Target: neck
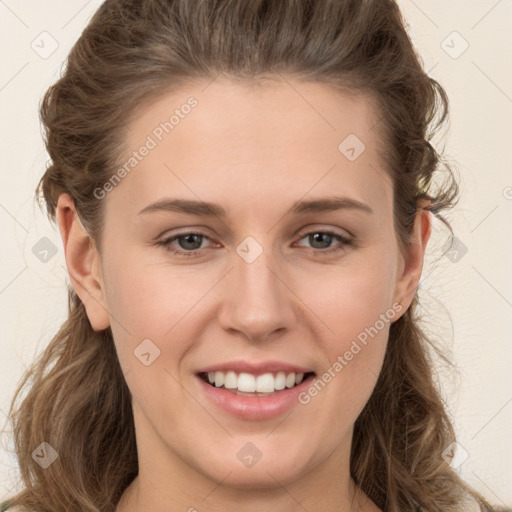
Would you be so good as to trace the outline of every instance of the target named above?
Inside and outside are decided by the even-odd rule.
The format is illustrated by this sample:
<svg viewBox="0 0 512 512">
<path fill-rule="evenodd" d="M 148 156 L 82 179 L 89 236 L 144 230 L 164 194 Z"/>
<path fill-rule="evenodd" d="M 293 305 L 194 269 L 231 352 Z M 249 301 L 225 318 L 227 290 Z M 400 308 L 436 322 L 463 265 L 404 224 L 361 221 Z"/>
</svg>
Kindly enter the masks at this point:
<svg viewBox="0 0 512 512">
<path fill-rule="evenodd" d="M 209 512 L 218 512 L 235 507 L 238 511 L 249 512 L 255 512 L 263 509 L 275 512 L 286 512 L 290 510 L 290 506 L 301 508 L 310 512 L 382 512 L 355 483 L 351 478 L 349 486 L 349 495 L 341 498 L 338 504 L 327 505 L 325 498 L 316 501 L 315 507 L 306 506 L 294 498 L 289 491 L 285 491 L 287 499 L 269 500 L 263 501 L 257 500 L 251 501 L 246 494 L 244 498 L 238 497 L 225 502 L 212 498 L 217 489 L 212 490 L 211 494 L 202 499 L 185 502 L 168 497 L 166 502 L 157 501 L 154 496 L 148 494 L 147 485 L 143 483 L 138 475 L 124 492 L 114 512 L 138 512 L 142 510 L 151 510 L 157 512 L 184 512 L 198 512 L 207 506 Z M 207 504 L 203 503 L 207 500 Z"/>
</svg>

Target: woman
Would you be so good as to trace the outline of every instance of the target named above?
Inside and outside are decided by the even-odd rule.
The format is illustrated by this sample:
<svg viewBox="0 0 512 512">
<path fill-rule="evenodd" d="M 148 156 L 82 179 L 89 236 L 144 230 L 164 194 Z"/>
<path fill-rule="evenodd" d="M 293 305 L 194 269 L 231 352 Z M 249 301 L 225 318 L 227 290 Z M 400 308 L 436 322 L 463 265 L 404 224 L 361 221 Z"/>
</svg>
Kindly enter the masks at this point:
<svg viewBox="0 0 512 512">
<path fill-rule="evenodd" d="M 71 51 L 64 75 L 45 95 L 41 110 L 51 162 L 39 185 L 50 218 L 59 224 L 71 282 L 68 319 L 21 383 L 11 407 L 15 444 L 25 489 L 12 499 L 9 510 L 152 511 L 409 511 L 493 510 L 448 464 L 455 434 L 433 379 L 428 336 L 420 329 L 414 309 L 433 213 L 446 223 L 440 212 L 454 205 L 459 191 L 453 179 L 431 192 L 440 157 L 429 141 L 448 115 L 448 100 L 442 87 L 422 70 L 396 4 L 390 0 L 255 1 L 106 0 Z M 14 402 L 25 385 L 29 391 L 20 404 Z"/>
</svg>

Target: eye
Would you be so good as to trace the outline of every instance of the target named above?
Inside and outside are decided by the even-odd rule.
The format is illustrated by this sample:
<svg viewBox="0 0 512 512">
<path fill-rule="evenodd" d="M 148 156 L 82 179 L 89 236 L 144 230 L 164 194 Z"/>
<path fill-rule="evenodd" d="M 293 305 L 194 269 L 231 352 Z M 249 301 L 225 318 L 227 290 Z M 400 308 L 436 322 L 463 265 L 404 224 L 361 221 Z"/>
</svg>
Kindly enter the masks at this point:
<svg viewBox="0 0 512 512">
<path fill-rule="evenodd" d="M 157 245 L 162 246 L 170 252 L 177 255 L 192 256 L 196 255 L 198 250 L 201 249 L 203 239 L 210 239 L 204 233 L 196 232 L 188 232 L 186 233 L 178 234 L 158 242 Z M 177 240 L 179 246 L 186 251 L 181 251 L 175 248 L 172 244 Z"/>
<path fill-rule="evenodd" d="M 301 240 L 308 238 L 307 239 L 310 244 L 312 244 L 315 254 L 323 254 L 341 251 L 346 246 L 352 244 L 352 240 L 341 234 L 333 231 L 315 230 L 317 231 L 311 231 L 302 235 Z M 331 244 L 335 239 L 339 242 L 337 246 L 332 247 Z"/>
<path fill-rule="evenodd" d="M 156 245 L 162 246 L 168 251 L 179 256 L 194 256 L 205 247 L 201 247 L 204 240 L 211 240 L 208 236 L 200 232 L 188 232 L 174 235 L 157 242 Z M 315 254 L 329 254 L 335 252 L 342 251 L 346 245 L 352 245 L 352 240 L 341 234 L 333 231 L 325 230 L 317 230 L 308 232 L 302 235 L 300 240 L 307 239 L 312 244 Z M 332 242 L 338 240 L 338 245 L 332 247 Z M 179 248 L 172 244 L 178 243 Z"/>
</svg>

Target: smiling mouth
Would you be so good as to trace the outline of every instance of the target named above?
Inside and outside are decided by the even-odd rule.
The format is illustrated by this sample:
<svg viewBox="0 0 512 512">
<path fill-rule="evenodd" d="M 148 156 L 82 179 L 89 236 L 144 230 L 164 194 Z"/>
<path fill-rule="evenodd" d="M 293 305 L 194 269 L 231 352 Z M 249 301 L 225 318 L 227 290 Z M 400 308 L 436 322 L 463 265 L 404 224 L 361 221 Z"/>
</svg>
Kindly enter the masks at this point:
<svg viewBox="0 0 512 512">
<path fill-rule="evenodd" d="M 217 388 L 221 388 L 231 393 L 243 396 L 270 396 L 285 390 L 293 388 L 314 377 L 314 372 L 301 373 L 287 372 L 269 372 L 258 376 L 242 372 L 229 371 L 225 372 L 202 372 L 197 375 L 211 387 Z"/>
</svg>

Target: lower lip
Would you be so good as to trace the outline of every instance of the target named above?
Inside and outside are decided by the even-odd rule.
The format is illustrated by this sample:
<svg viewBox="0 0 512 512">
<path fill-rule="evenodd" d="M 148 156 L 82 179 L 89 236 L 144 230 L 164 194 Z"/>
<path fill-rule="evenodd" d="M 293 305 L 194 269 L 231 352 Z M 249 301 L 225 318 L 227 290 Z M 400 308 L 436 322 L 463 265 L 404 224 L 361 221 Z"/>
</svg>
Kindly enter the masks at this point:
<svg viewBox="0 0 512 512">
<path fill-rule="evenodd" d="M 294 406 L 299 404 L 298 395 L 308 387 L 315 376 L 311 375 L 298 385 L 292 388 L 287 388 L 272 395 L 266 396 L 244 396 L 235 394 L 223 388 L 217 388 L 210 385 L 204 381 L 201 377 L 197 376 L 203 391 L 207 398 L 214 404 L 226 412 L 238 418 L 252 420 L 266 419 L 275 417 L 285 412 Z"/>
</svg>

